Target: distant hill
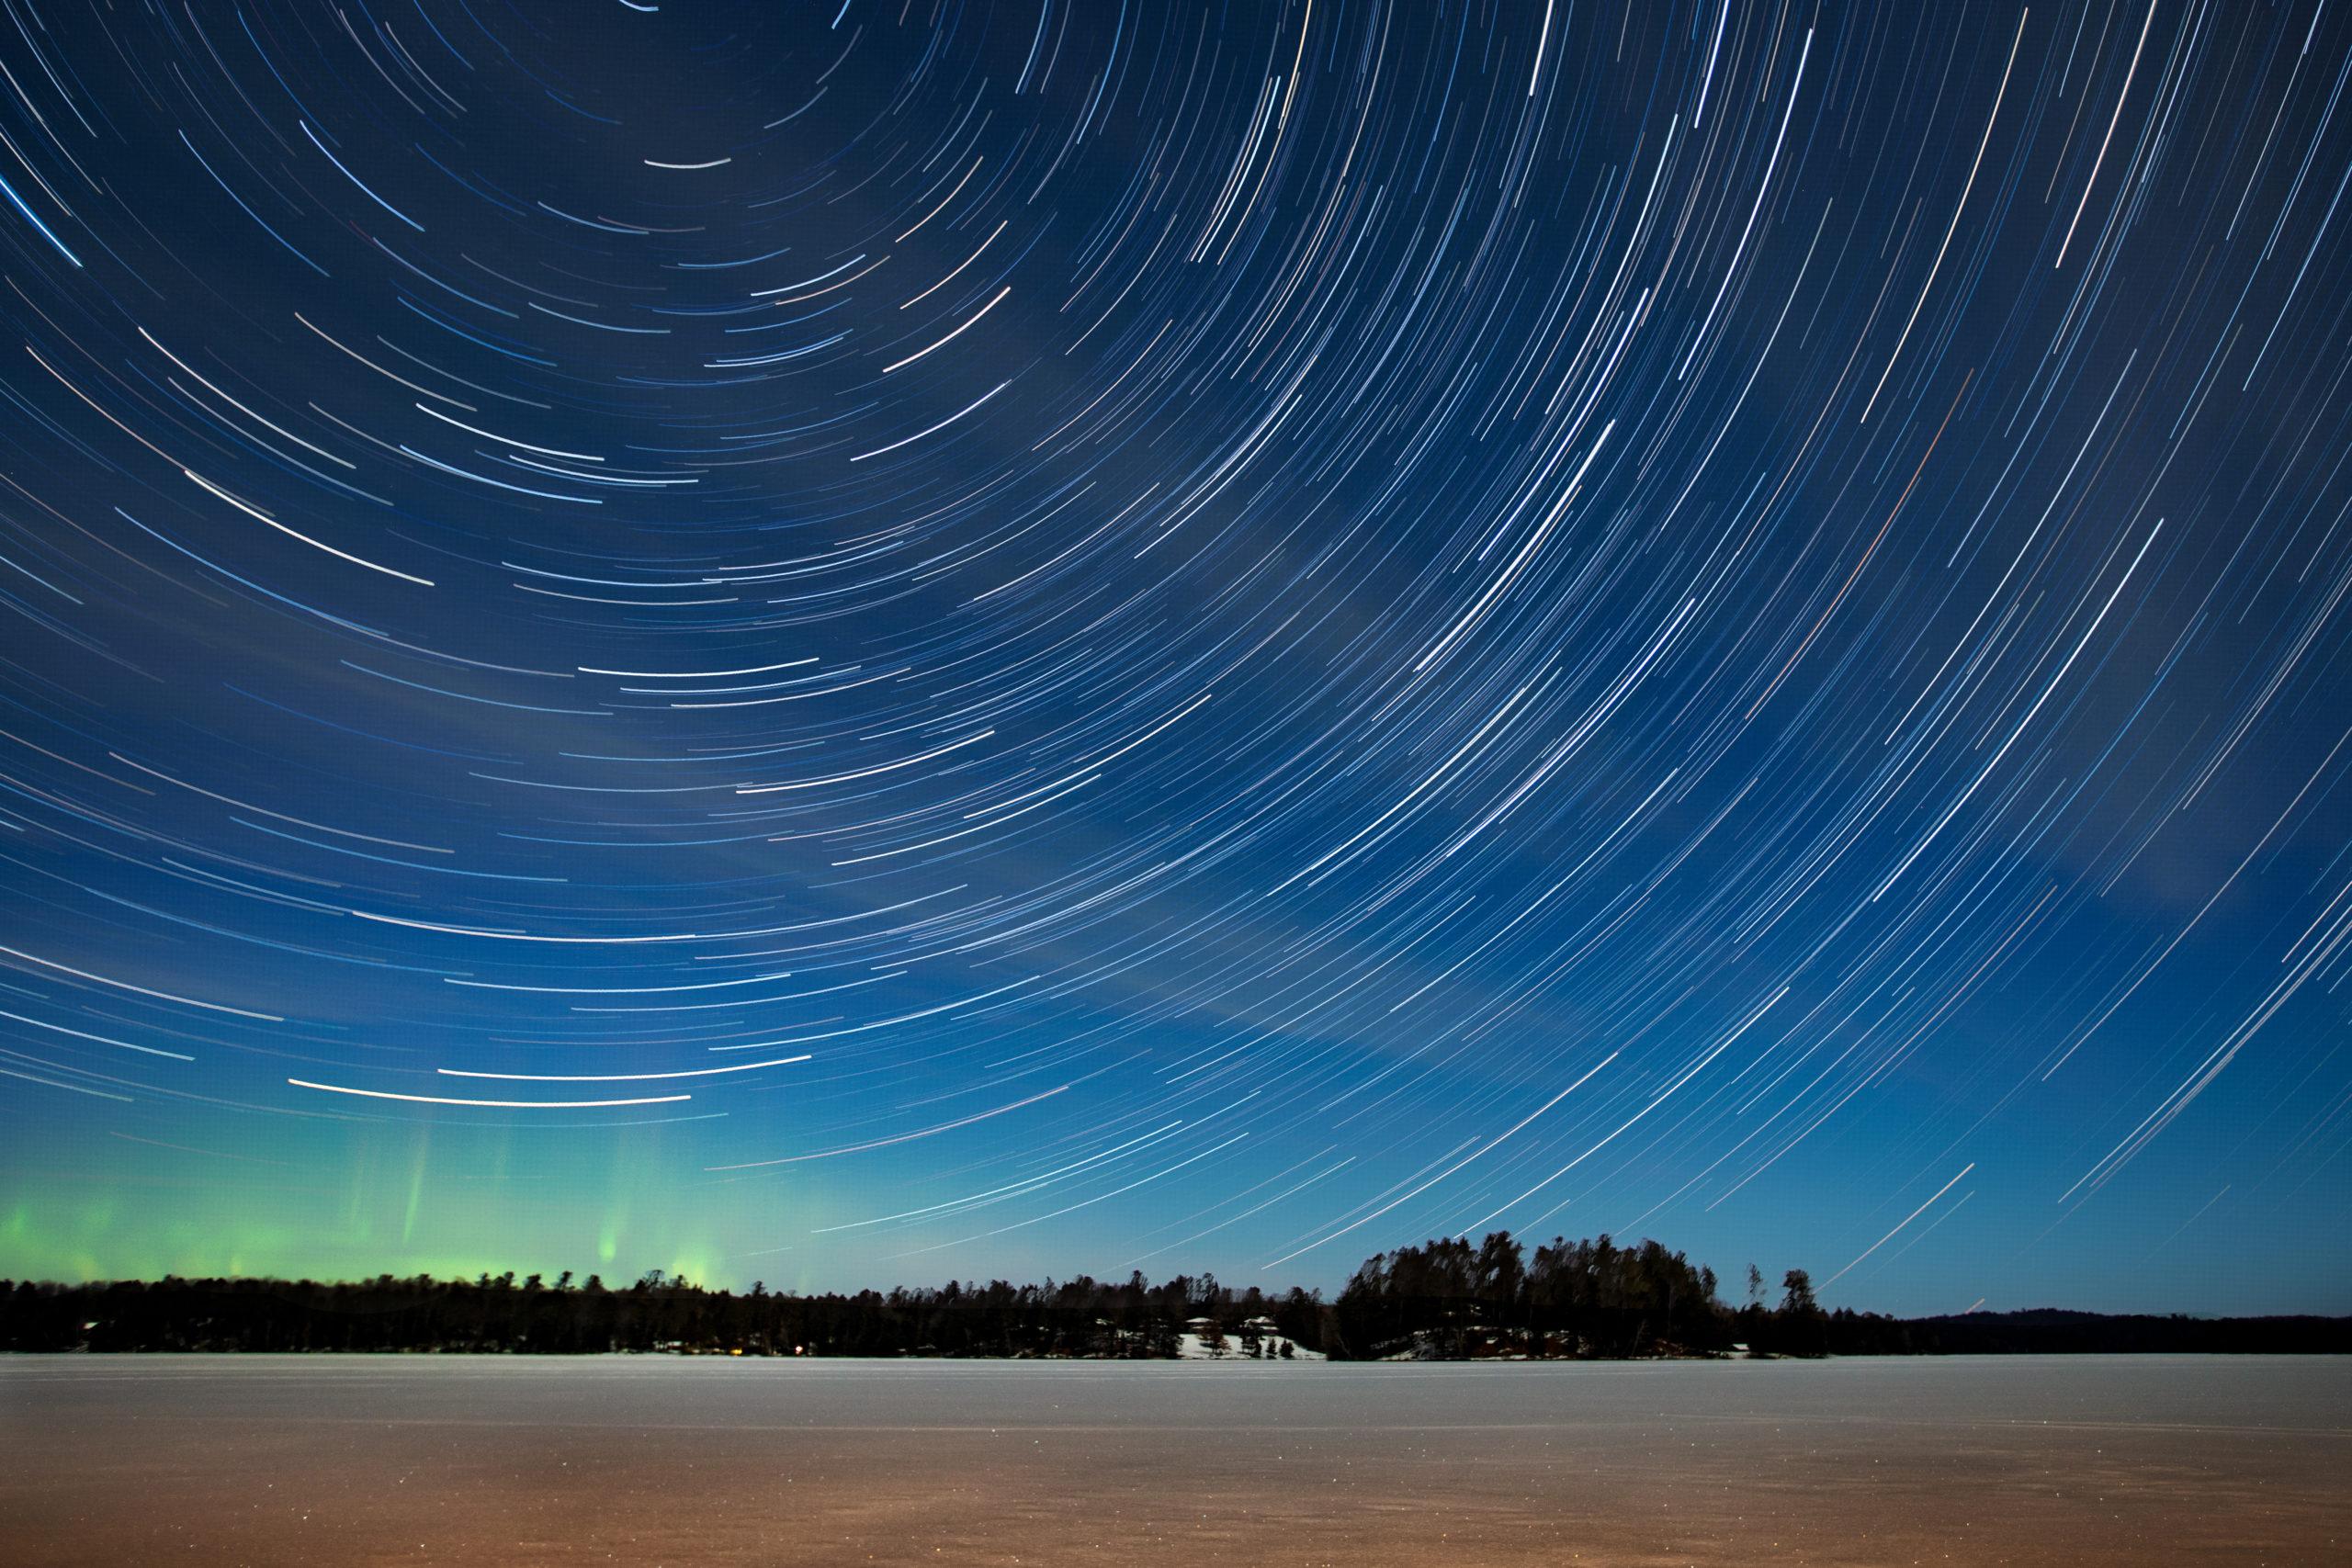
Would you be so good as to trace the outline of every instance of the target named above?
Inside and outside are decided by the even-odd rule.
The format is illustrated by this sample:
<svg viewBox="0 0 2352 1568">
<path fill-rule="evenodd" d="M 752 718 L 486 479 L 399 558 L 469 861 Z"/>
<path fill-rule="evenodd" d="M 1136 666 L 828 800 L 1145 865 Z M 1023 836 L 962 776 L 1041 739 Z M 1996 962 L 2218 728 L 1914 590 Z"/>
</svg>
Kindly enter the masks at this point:
<svg viewBox="0 0 2352 1568">
<path fill-rule="evenodd" d="M 2036 1308 L 2007 1312 L 1935 1316 L 1905 1320 L 1876 1319 L 1865 1321 L 1892 1323 L 1909 1333 L 1909 1353 L 2023 1354 L 2027 1353 L 2352 1353 L 2352 1318 L 2308 1315 L 2205 1318 L 2178 1314 L 2109 1314 L 2054 1308 Z M 1833 1329 L 1833 1352 L 1870 1353 L 1864 1343 L 1839 1347 Z"/>
</svg>

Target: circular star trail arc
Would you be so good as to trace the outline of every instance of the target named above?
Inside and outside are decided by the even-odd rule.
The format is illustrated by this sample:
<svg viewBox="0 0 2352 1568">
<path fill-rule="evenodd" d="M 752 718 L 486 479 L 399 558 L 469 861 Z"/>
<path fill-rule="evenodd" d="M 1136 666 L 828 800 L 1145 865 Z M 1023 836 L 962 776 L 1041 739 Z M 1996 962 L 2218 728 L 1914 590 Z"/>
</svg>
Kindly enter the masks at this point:
<svg viewBox="0 0 2352 1568">
<path fill-rule="evenodd" d="M 1839 1290 L 1916 1307 L 2030 1291 L 2154 1292 L 2182 1227 L 2303 1239 L 2346 1195 L 2347 733 L 2346 21 L 2319 6 L 1276 5 L 524 6 L 501 0 L 127 7 L 21 0 L 0 27 L 0 770 L 7 1269 L 33 1275 L 537 1262 L 861 1283 L 910 1269 L 1117 1269 L 1148 1258 L 1332 1280 L 1375 1246 L 1479 1227 L 1655 1230 L 1724 1264 L 1760 1248 L 1841 1272 Z M 2278 1290 L 2341 1289 L 2341 1221 Z"/>
</svg>

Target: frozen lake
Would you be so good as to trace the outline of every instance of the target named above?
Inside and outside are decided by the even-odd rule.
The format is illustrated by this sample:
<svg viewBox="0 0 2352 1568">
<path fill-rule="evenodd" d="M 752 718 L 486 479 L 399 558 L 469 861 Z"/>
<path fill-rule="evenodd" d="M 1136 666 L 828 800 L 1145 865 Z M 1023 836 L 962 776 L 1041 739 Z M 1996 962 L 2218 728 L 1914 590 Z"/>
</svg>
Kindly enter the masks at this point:
<svg viewBox="0 0 2352 1568">
<path fill-rule="evenodd" d="M 671 1563 L 1468 1563 L 2311 1562 L 2352 1561 L 2352 1358 L 2022 1358 L 1714 1363 L 1387 1365 L 784 1361 L 428 1357 L 0 1357 L 0 1557 L 12 1564 Z"/>
</svg>

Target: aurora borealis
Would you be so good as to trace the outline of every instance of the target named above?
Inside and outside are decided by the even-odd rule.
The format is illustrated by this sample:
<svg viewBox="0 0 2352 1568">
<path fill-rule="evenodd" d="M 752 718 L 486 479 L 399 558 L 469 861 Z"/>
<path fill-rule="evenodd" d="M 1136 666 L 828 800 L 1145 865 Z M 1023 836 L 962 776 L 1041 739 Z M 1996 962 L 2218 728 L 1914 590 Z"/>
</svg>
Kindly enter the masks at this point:
<svg viewBox="0 0 2352 1568">
<path fill-rule="evenodd" d="M 1333 1285 L 1369 1251 L 1456 1231 L 1653 1235 L 1720 1268 L 1808 1266 L 1830 1305 L 2346 1310 L 2352 1213 L 2352 17 L 2320 5 L 1162 4 L 788 4 L 8 0 L 0 54 L 0 1277 L 591 1269 L 813 1288 L 1130 1269 Z"/>
</svg>

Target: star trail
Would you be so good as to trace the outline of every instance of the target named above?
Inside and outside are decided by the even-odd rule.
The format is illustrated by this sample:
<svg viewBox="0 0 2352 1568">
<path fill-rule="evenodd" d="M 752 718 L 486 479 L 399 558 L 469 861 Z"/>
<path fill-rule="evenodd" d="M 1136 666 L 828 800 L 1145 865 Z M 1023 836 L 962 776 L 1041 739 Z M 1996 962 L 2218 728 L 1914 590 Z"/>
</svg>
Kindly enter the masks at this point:
<svg viewBox="0 0 2352 1568">
<path fill-rule="evenodd" d="M 1811 1266 L 1832 1304 L 2343 1309 L 2351 1212 L 2352 479 L 2352 18 L 2317 3 L 1871 6 L 858 1 L 787 4 L 5 0 L 0 82 L 0 1274 L 647 1269 L 811 1288 L 1150 1267 L 1329 1285 L 1377 1248 L 1460 1232 L 1654 1235 L 1722 1268 Z M 2227 1246 L 2270 1261 L 2219 1272 L 2183 1260 Z"/>
</svg>

